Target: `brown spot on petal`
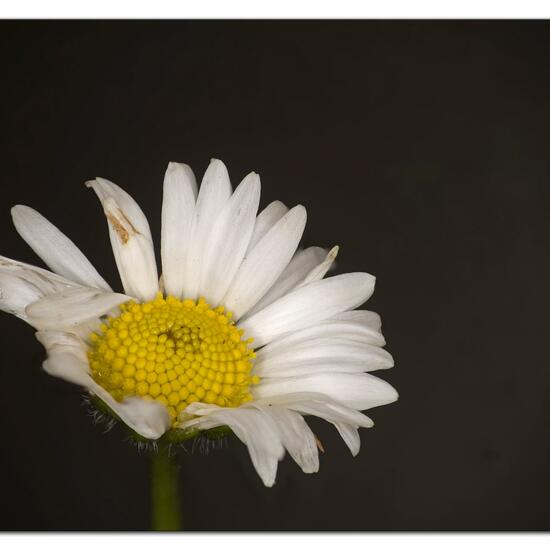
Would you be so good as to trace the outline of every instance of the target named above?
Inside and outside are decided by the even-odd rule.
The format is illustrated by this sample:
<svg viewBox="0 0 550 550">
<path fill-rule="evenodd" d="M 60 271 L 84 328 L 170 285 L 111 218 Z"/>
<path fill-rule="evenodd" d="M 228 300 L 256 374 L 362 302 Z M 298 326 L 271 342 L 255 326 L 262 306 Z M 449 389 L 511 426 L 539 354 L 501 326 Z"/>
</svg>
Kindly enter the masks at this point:
<svg viewBox="0 0 550 550">
<path fill-rule="evenodd" d="M 107 217 L 113 228 L 115 230 L 123 244 L 127 244 L 130 236 L 129 233 L 119 220 L 112 214 L 107 213 Z"/>
<path fill-rule="evenodd" d="M 316 435 L 315 438 L 316 444 L 319 450 L 323 453 L 325 452 L 324 448 L 321 442 Z"/>
<path fill-rule="evenodd" d="M 124 214 L 120 209 L 117 209 L 117 216 L 113 213 L 108 212 L 106 215 L 113 228 L 118 235 L 123 244 L 127 244 L 131 236 L 139 233 L 135 228 L 130 221 Z"/>
<path fill-rule="evenodd" d="M 159 279 L 159 291 L 164 294 L 165 290 L 163 274 L 162 273 Z"/>
</svg>

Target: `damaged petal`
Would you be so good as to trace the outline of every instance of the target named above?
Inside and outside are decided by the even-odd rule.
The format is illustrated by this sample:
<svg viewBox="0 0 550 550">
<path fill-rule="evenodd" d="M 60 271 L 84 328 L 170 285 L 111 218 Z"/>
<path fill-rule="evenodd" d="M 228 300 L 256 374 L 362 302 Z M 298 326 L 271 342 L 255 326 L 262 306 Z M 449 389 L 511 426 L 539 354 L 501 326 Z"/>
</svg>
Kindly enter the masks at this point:
<svg viewBox="0 0 550 550">
<path fill-rule="evenodd" d="M 127 244 L 131 236 L 139 234 L 139 233 L 128 218 L 120 208 L 114 199 L 110 197 L 105 199 L 104 208 L 105 214 L 109 222 L 116 233 L 122 244 Z"/>
<path fill-rule="evenodd" d="M 300 284 L 297 288 L 302 287 L 310 283 L 321 280 L 331 268 L 339 250 L 339 246 L 334 246 L 328 253 L 325 259 L 318 265 L 311 270 L 305 278 Z"/>
</svg>

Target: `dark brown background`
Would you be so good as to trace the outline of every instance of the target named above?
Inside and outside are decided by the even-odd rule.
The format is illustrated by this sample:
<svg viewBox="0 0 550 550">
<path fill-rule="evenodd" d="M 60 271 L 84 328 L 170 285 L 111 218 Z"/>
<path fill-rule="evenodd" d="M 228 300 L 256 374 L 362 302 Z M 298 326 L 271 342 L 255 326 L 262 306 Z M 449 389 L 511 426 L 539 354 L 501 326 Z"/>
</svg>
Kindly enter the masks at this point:
<svg viewBox="0 0 550 550">
<path fill-rule="evenodd" d="M 380 312 L 396 368 L 382 375 L 401 392 L 399 403 L 371 411 L 377 427 L 362 432 L 363 450 L 354 460 L 330 425 L 312 421 L 326 448 L 319 475 L 306 476 L 286 457 L 274 489 L 265 489 L 250 464 L 245 448 L 235 439 L 226 450 L 182 455 L 182 495 L 186 528 L 196 530 L 440 530 L 547 529 L 550 450 L 548 398 L 550 383 L 548 352 L 549 219 L 550 27 L 547 22 L 4 22 L 0 24 L 0 62 L 1 254 L 26 261 L 38 262 L 10 224 L 9 208 L 17 202 L 35 207 L 71 236 L 113 285 L 119 286 L 101 208 L 82 182 L 99 174 L 129 189 L 149 217 L 154 235 L 159 235 L 162 178 L 168 160 L 187 162 L 201 176 L 211 156 L 225 160 L 235 184 L 251 169 L 261 173 L 264 205 L 276 197 L 291 205 L 302 202 L 309 208 L 305 244 L 341 245 L 338 272 L 366 270 L 378 276 L 377 290 L 368 307 Z M 1 528 L 11 530 L 131 530 L 148 528 L 148 459 L 126 443 L 120 427 L 105 435 L 87 418 L 78 389 L 41 373 L 43 352 L 30 327 L 4 314 L 0 318 L 0 434 Z"/>
</svg>

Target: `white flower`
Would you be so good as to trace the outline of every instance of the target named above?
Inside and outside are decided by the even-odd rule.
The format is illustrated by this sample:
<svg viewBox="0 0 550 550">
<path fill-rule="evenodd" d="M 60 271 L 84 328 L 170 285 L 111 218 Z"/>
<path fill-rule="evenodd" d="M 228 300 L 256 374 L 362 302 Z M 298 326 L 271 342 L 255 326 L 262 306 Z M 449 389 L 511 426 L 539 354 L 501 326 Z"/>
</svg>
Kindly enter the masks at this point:
<svg viewBox="0 0 550 550">
<path fill-rule="evenodd" d="M 105 403 L 127 425 L 145 438 L 157 439 L 169 430 L 204 430 L 227 425 L 248 447 L 253 464 L 267 487 L 274 484 L 278 462 L 286 450 L 307 474 L 318 470 L 318 442 L 302 416 L 314 415 L 332 422 L 354 455 L 360 450 L 359 427 L 371 427 L 374 423 L 360 411 L 395 401 L 398 394 L 388 383 L 366 372 L 393 366 L 392 357 L 385 351 L 379 316 L 373 312 L 355 310 L 373 294 L 375 278 L 367 273 L 353 273 L 324 278 L 337 253 L 337 246 L 328 252 L 316 247 L 297 250 L 307 219 L 303 205 L 290 209 L 276 200 L 257 215 L 260 196 L 260 176 L 251 172 L 233 192 L 226 168 L 220 160 L 211 161 L 199 190 L 190 167 L 170 162 L 165 176 L 162 215 L 162 276 L 159 282 L 152 238 L 147 219 L 135 201 L 117 185 L 100 178 L 87 183 L 98 195 L 108 222 L 110 238 L 125 294 L 115 293 L 78 248 L 39 213 L 27 206 L 14 206 L 12 213 L 16 230 L 49 267 L 49 271 L 0 256 L 0 309 L 17 315 L 37 329 L 37 337 L 49 354 L 42 367 L 50 374 L 82 386 Z"/>
</svg>

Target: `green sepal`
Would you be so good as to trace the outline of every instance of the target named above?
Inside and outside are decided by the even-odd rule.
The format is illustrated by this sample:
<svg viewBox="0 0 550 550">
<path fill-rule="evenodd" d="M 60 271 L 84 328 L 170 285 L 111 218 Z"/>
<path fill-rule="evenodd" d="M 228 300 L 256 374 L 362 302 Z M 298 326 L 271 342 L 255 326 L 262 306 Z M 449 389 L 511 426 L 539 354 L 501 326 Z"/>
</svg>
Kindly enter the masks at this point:
<svg viewBox="0 0 550 550">
<path fill-rule="evenodd" d="M 203 432 L 209 439 L 220 439 L 229 435 L 233 435 L 233 431 L 227 426 L 221 426 L 214 428 L 210 429 Z"/>
<path fill-rule="evenodd" d="M 165 433 L 159 440 L 164 441 L 171 443 L 180 443 L 194 438 L 200 434 L 200 430 L 194 429 L 193 428 L 185 430 L 180 429 L 176 428 L 172 428 Z"/>
<path fill-rule="evenodd" d="M 104 401 L 94 394 L 90 394 L 86 397 L 88 397 L 91 404 L 97 408 L 99 412 L 104 414 L 115 419 L 115 420 L 122 421 L 119 417 Z"/>
</svg>

